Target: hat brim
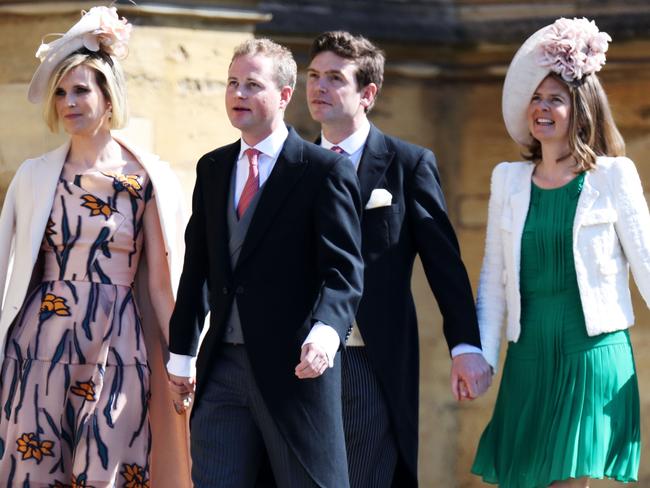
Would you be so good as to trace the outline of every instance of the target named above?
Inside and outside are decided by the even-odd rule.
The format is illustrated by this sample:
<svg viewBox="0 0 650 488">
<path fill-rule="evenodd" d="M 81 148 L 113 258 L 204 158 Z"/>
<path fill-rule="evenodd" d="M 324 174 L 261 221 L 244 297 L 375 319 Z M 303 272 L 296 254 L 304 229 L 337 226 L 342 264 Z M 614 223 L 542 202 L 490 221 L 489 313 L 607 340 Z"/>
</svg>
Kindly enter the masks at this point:
<svg viewBox="0 0 650 488">
<path fill-rule="evenodd" d="M 51 76 L 58 66 L 71 54 L 85 46 L 84 41 L 84 35 L 99 29 L 100 25 L 98 16 L 94 15 L 83 15 L 79 21 L 74 25 L 60 38 L 50 43 L 50 49 L 36 70 L 29 85 L 28 94 L 28 100 L 33 103 L 39 103 L 43 101 L 46 95 Z"/>
<path fill-rule="evenodd" d="M 39 103 L 43 101 L 46 95 L 51 76 L 60 63 L 64 60 L 71 54 L 84 46 L 82 39 L 78 37 L 67 42 L 64 47 L 60 48 L 54 53 L 50 55 L 39 65 L 34 74 L 30 83 L 28 91 L 28 100 L 33 103 Z"/>
<path fill-rule="evenodd" d="M 503 118 L 508 132 L 514 141 L 523 146 L 529 146 L 533 141 L 528 128 L 527 111 L 532 96 L 539 85 L 550 72 L 550 68 L 541 67 L 536 60 L 536 49 L 541 37 L 553 26 L 549 25 L 539 30 L 529 37 L 519 49 L 515 55 L 507 71 L 504 83 L 502 97 L 502 108 Z"/>
</svg>

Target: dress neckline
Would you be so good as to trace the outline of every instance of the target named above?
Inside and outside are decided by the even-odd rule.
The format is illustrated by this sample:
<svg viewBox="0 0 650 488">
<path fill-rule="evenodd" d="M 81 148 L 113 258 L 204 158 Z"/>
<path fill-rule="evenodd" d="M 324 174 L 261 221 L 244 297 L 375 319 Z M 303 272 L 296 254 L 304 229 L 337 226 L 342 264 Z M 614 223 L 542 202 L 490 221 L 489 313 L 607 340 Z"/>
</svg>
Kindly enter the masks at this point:
<svg viewBox="0 0 650 488">
<path fill-rule="evenodd" d="M 553 188 L 544 188 L 536 184 L 531 176 L 531 183 L 533 188 L 541 192 L 552 192 L 559 191 L 571 188 L 573 185 L 578 184 L 580 190 L 581 190 L 584 182 L 585 172 L 582 172 L 563 185 Z"/>
</svg>

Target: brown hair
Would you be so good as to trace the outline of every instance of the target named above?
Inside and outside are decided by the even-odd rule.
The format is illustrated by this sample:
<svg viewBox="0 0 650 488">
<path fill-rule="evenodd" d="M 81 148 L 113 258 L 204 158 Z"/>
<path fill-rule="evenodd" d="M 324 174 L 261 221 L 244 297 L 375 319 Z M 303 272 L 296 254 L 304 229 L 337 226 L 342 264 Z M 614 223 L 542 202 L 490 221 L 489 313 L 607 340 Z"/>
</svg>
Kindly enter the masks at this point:
<svg viewBox="0 0 650 488">
<path fill-rule="evenodd" d="M 383 85 L 385 57 L 384 52 L 363 36 L 355 36 L 345 31 L 329 31 L 320 35 L 313 41 L 310 52 L 310 61 L 320 53 L 329 51 L 343 58 L 353 61 L 357 66 L 355 77 L 359 90 L 371 83 L 376 84 L 378 93 Z M 373 102 L 366 111 L 370 110 L 374 104 L 374 99 Z"/>
<path fill-rule="evenodd" d="M 598 77 L 594 74 L 588 75 L 578 84 L 568 83 L 553 72 L 550 76 L 567 86 L 570 95 L 572 111 L 569 126 L 569 144 L 570 154 L 576 161 L 581 171 L 595 169 L 597 156 L 625 156 L 625 143 L 614 121 L 607 97 Z M 527 159 L 537 163 L 541 162 L 542 156 L 541 143 L 533 137 L 533 141 L 522 155 Z"/>
<path fill-rule="evenodd" d="M 274 63 L 275 73 L 274 78 L 279 88 L 288 86 L 294 89 L 297 77 L 297 66 L 292 54 L 289 49 L 266 38 L 259 39 L 250 39 L 242 43 L 235 48 L 231 60 L 231 64 L 237 57 L 248 56 L 253 56 L 259 54 L 264 55 L 272 59 Z"/>
</svg>

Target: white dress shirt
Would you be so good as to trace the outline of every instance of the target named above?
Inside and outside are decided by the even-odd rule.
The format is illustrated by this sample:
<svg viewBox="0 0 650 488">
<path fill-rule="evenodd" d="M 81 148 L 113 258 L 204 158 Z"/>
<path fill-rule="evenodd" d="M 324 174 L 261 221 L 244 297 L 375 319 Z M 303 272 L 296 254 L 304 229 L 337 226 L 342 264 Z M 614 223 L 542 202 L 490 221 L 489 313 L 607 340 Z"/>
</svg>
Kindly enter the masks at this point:
<svg viewBox="0 0 650 488">
<path fill-rule="evenodd" d="M 321 132 L 321 145 L 323 148 L 330 149 L 335 146 L 339 147 L 347 154 L 345 154 L 351 161 L 358 172 L 360 162 L 370 130 L 370 122 L 366 119 L 359 129 L 345 139 L 336 144 L 330 142 Z M 452 358 L 467 353 L 475 353 L 482 354 L 482 350 L 475 346 L 469 344 L 461 343 L 452 348 L 451 353 Z M 359 346 L 364 345 L 363 340 L 355 322 L 353 330 L 348 340 L 348 345 Z"/>
<path fill-rule="evenodd" d="M 326 149 L 330 149 L 335 146 L 340 147 L 345 153 L 344 155 L 348 157 L 352 162 L 356 172 L 358 169 L 363 152 L 370 130 L 370 124 L 367 119 L 366 119 L 360 128 L 338 144 L 331 143 L 322 132 L 321 135 L 321 146 Z"/>
<path fill-rule="evenodd" d="M 254 146 L 250 146 L 242 138 L 240 142 L 240 152 L 236 164 L 234 205 L 236 209 L 249 173 L 249 162 L 245 152 L 251 147 L 261 152 L 258 156 L 258 172 L 260 189 L 264 184 L 273 170 L 288 135 L 288 131 L 285 125 L 281 124 L 272 134 Z M 320 322 L 315 323 L 303 344 L 314 343 L 326 352 L 328 359 L 329 367 L 333 366 L 334 357 L 341 343 L 338 334 L 332 327 Z M 179 376 L 187 377 L 195 375 L 195 369 L 196 357 L 171 353 L 166 367 L 169 373 Z"/>
<path fill-rule="evenodd" d="M 249 160 L 244 151 L 252 148 L 260 151 L 258 158 L 258 165 L 259 187 L 261 188 L 267 180 L 276 163 L 288 135 L 288 129 L 284 124 L 283 124 L 266 138 L 254 146 L 249 146 L 242 137 L 240 144 L 240 151 L 236 165 L 235 184 L 234 208 L 237 208 L 242 193 L 249 174 Z"/>
</svg>

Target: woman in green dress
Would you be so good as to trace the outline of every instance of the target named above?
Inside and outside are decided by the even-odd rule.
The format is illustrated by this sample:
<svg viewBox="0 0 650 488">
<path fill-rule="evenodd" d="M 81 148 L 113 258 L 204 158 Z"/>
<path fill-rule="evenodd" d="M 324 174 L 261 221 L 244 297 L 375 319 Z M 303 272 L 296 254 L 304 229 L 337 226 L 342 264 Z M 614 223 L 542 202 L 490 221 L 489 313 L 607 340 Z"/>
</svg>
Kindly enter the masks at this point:
<svg viewBox="0 0 650 488">
<path fill-rule="evenodd" d="M 510 488 L 589 487 L 589 479 L 610 478 L 623 482 L 636 481 L 640 456 L 639 393 L 628 329 L 634 322 L 628 279 L 630 268 L 645 302 L 650 304 L 650 217 L 636 167 L 624 154 L 624 142 L 613 121 L 605 93 L 595 73 L 603 66 L 610 37 L 586 19 L 561 19 L 532 35 L 516 54 L 507 73 L 503 94 L 503 115 L 510 136 L 525 148 L 526 162 L 498 164 L 492 176 L 485 255 L 480 280 L 477 305 L 484 355 L 496 371 L 503 321 L 509 343 L 500 388 L 493 416 L 481 438 L 472 471 L 487 482 Z"/>
</svg>

